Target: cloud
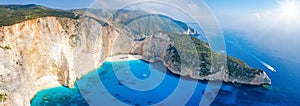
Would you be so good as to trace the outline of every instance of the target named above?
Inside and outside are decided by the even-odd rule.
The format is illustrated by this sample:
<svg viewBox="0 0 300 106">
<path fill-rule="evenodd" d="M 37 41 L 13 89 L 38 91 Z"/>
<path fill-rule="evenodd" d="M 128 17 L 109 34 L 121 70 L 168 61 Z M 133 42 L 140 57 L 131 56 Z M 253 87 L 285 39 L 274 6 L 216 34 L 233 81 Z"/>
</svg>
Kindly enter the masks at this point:
<svg viewBox="0 0 300 106">
<path fill-rule="evenodd" d="M 299 40 L 300 38 L 300 9 L 296 10 L 299 12 L 289 16 L 295 16 L 291 17 L 283 15 L 282 11 L 278 9 L 272 9 L 268 10 L 259 12 L 247 13 L 240 13 L 243 15 L 230 14 L 219 16 L 219 20 L 220 20 L 224 29 L 232 31 L 241 32 L 242 34 L 237 36 L 245 38 L 257 47 L 262 49 L 262 48 L 266 51 L 278 51 L 273 54 L 275 56 L 284 56 L 281 58 L 285 58 L 300 62 L 300 46 L 295 46 L 300 44 Z"/>
<path fill-rule="evenodd" d="M 259 20 L 261 18 L 261 14 L 259 13 L 255 13 L 255 15 Z"/>
</svg>

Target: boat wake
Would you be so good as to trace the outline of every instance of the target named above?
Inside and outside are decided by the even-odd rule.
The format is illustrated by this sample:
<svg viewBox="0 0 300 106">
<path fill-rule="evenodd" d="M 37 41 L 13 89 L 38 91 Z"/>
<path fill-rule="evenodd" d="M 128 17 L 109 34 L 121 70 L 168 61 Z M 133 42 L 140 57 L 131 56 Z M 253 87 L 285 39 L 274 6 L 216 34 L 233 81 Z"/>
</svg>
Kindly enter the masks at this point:
<svg viewBox="0 0 300 106">
<path fill-rule="evenodd" d="M 273 72 L 276 72 L 276 69 L 267 63 L 256 57 L 253 57 L 260 62 L 260 63 Z"/>
</svg>

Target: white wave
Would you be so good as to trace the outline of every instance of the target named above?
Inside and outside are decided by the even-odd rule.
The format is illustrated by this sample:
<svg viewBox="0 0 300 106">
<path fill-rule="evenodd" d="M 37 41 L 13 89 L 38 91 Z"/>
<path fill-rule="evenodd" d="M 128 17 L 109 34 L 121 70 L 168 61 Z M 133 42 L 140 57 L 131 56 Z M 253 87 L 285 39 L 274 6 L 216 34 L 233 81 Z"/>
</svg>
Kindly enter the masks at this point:
<svg viewBox="0 0 300 106">
<path fill-rule="evenodd" d="M 259 62 L 265 66 L 265 67 L 274 72 L 276 72 L 276 69 L 270 65 L 263 61 L 255 57 Z"/>
<path fill-rule="evenodd" d="M 265 67 L 274 72 L 276 72 L 275 68 L 274 68 L 270 65 L 264 62 L 261 62 Z"/>
</svg>

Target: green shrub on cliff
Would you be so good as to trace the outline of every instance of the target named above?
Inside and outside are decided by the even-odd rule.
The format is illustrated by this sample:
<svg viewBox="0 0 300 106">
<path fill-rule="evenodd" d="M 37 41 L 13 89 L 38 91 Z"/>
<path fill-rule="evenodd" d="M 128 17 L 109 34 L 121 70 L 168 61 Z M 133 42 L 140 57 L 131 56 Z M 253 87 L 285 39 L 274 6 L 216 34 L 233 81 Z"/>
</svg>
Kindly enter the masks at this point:
<svg viewBox="0 0 300 106">
<path fill-rule="evenodd" d="M 80 45 L 80 37 L 77 35 L 71 35 L 69 38 L 69 42 L 70 46 L 74 48 L 75 47 Z"/>
<path fill-rule="evenodd" d="M 4 46 L 0 46 L 0 48 L 5 49 L 3 50 L 8 50 L 12 48 L 8 45 L 5 46 L 3 47 Z"/>
<path fill-rule="evenodd" d="M 5 101 L 7 98 L 7 94 L 5 93 L 0 93 L 0 102 Z"/>
</svg>

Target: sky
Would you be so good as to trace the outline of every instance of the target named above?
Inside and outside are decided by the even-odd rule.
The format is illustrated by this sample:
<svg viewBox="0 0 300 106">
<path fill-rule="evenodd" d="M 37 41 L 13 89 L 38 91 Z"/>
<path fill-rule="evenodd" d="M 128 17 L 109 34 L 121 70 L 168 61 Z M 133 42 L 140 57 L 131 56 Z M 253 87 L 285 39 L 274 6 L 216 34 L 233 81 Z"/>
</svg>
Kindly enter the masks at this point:
<svg viewBox="0 0 300 106">
<path fill-rule="evenodd" d="M 64 0 L 47 0 L 0 0 L 0 4 L 36 4 L 59 9 L 67 9 L 90 8 L 88 7 L 97 8 L 105 8 L 112 9 L 125 7 L 131 9 L 140 9 L 152 12 L 153 13 L 161 13 L 186 22 L 192 22 L 197 19 L 202 24 L 200 25 L 209 29 L 218 25 L 222 31 L 235 31 L 242 32 L 244 37 L 249 39 L 257 45 L 269 49 L 276 49 L 284 51 L 285 55 L 291 55 L 298 56 L 300 53 L 300 46 L 294 46 L 296 45 L 300 45 L 299 38 L 300 40 L 300 0 L 203 0 L 203 2 L 199 0 L 163 0 L 164 2 L 143 3 L 143 2 L 137 3 L 133 5 L 125 5 L 138 0 Z M 214 28 L 210 34 L 214 35 L 214 32 L 218 32 L 219 28 Z M 178 5 L 177 7 L 173 5 Z"/>
<path fill-rule="evenodd" d="M 67 9 L 74 9 L 85 8 L 89 7 L 94 0 L 0 0 L 0 4 L 36 4 L 46 6 L 51 8 L 62 9 L 66 10 Z"/>
<path fill-rule="evenodd" d="M 214 14 L 217 17 L 219 22 L 224 26 L 222 27 L 230 27 L 228 23 L 234 23 L 230 21 L 234 19 L 234 18 L 238 18 L 237 20 L 244 18 L 243 16 L 245 16 L 253 14 L 260 15 L 260 12 L 265 12 L 273 9 L 278 7 L 278 1 L 280 0 L 203 0 L 208 6 Z M 62 9 L 66 10 L 69 9 L 92 8 L 107 8 L 112 9 L 121 7 L 128 2 L 137 1 L 135 0 L 51 0 L 51 2 L 48 1 L 50 0 L 0 0 L 0 4 L 34 4 L 43 5 L 52 8 Z M 183 20 L 181 21 L 190 22 L 189 18 L 179 15 L 178 16 L 179 13 L 174 11 L 174 9 L 171 9 L 161 8 L 161 5 L 157 5 L 156 7 L 151 4 L 148 4 L 153 6 L 144 6 L 143 5 L 142 9 L 149 11 L 156 12 L 164 14 L 171 16 L 176 19 Z M 183 0 L 169 0 L 171 3 L 175 1 L 176 2 L 181 2 L 188 8 L 185 8 L 182 5 L 182 8 L 192 10 L 196 7 L 192 5 L 196 2 L 198 2 L 201 0 L 185 0 L 182 2 Z M 193 12 L 197 14 L 197 11 Z"/>
<path fill-rule="evenodd" d="M 210 7 L 211 8 L 218 11 L 220 10 L 224 10 L 232 12 L 239 12 L 235 10 L 243 11 L 245 10 L 247 11 L 260 10 L 274 7 L 276 5 L 276 1 L 278 0 L 204 0 Z M 51 2 L 48 1 L 50 0 L 1 0 L 0 3 L 1 4 L 37 4 L 42 5 L 53 8 L 62 9 L 71 9 L 86 8 L 90 6 L 95 0 L 51 0 Z M 117 0 L 96 0 L 99 1 L 103 1 L 103 3 L 105 2 L 108 4 L 118 4 L 113 2 L 119 1 Z M 121 0 L 124 1 L 132 1 L 130 0 Z M 192 1 L 196 1 L 198 0 L 194 0 Z"/>
</svg>

